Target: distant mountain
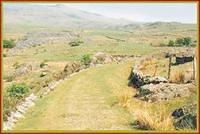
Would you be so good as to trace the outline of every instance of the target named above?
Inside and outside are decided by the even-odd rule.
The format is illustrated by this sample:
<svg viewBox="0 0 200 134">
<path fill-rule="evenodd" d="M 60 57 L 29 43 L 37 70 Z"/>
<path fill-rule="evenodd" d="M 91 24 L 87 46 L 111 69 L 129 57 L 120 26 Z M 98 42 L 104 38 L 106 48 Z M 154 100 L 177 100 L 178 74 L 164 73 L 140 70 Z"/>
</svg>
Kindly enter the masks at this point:
<svg viewBox="0 0 200 134">
<path fill-rule="evenodd" d="M 132 22 L 122 19 L 114 19 L 103 16 L 99 14 L 93 13 L 88 12 L 80 10 L 63 5 L 48 5 L 28 4 L 5 4 L 4 7 L 3 13 L 5 21 L 4 23 L 8 28 L 9 24 L 10 26 L 14 25 L 23 26 L 30 26 L 51 27 L 58 27 L 79 28 L 105 28 L 115 26 L 119 26 L 126 25 Z"/>
<path fill-rule="evenodd" d="M 189 24 L 177 22 L 150 22 L 152 23 L 148 23 L 132 24 L 133 23 L 125 25 L 119 28 L 122 29 L 131 30 L 133 31 L 138 30 L 149 31 L 153 31 L 151 30 L 155 31 L 157 30 L 158 31 L 168 31 L 172 30 L 170 31 L 181 30 L 192 30 L 196 31 L 197 28 L 195 27 L 198 25 L 194 24 Z"/>
<path fill-rule="evenodd" d="M 142 30 L 147 31 L 166 31 L 182 30 L 186 29 L 188 30 L 192 30 L 196 29 L 196 24 L 185 24 L 177 22 L 156 22 L 148 23 L 136 22 L 127 20 L 123 19 L 117 19 L 109 18 L 99 14 L 84 11 L 64 5 L 59 4 L 55 5 L 23 4 L 3 4 L 3 18 L 4 28 L 11 29 L 15 29 L 19 28 L 27 30 L 26 28 L 45 28 L 49 30 L 55 28 L 68 28 L 72 29 L 76 28 L 80 29 L 81 28 L 112 28 L 121 30 L 132 31 L 138 30 L 138 31 Z"/>
</svg>

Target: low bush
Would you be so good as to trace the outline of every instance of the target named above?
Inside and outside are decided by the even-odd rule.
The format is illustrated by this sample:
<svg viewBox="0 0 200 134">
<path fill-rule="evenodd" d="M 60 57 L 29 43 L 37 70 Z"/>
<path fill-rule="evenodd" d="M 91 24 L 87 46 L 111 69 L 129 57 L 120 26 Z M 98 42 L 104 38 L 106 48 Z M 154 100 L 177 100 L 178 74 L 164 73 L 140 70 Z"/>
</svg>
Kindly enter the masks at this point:
<svg viewBox="0 0 200 134">
<path fill-rule="evenodd" d="M 81 59 L 81 63 L 82 61 L 85 66 L 89 66 L 91 62 L 91 58 L 89 54 L 85 54 L 87 55 L 83 55 Z"/>
<path fill-rule="evenodd" d="M 174 46 L 174 44 L 175 44 L 173 40 L 171 40 L 168 42 L 168 46 Z"/>
<path fill-rule="evenodd" d="M 71 47 L 78 46 L 84 43 L 85 42 L 78 40 L 73 41 L 69 42 L 69 44 Z"/>
<path fill-rule="evenodd" d="M 29 90 L 29 88 L 24 84 L 12 84 L 7 90 L 3 90 L 3 120 L 6 121 L 8 116 L 10 116 L 11 111 L 15 110 L 16 109 L 16 105 L 28 94 Z"/>
<path fill-rule="evenodd" d="M 29 87 L 28 87 L 24 84 L 12 84 L 10 88 L 8 89 L 9 97 L 19 99 L 21 99 L 25 97 L 29 91 Z"/>
<path fill-rule="evenodd" d="M 16 45 L 15 44 L 14 40 L 10 39 L 11 40 L 3 40 L 3 48 L 12 48 Z"/>
</svg>

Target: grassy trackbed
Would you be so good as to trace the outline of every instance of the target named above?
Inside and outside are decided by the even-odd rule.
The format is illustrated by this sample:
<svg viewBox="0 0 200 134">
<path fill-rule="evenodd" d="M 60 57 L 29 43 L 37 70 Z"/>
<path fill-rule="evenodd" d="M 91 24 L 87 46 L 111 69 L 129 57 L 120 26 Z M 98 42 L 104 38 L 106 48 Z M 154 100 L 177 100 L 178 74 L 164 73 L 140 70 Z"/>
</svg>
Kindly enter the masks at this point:
<svg viewBox="0 0 200 134">
<path fill-rule="evenodd" d="M 174 130 L 172 125 L 171 114 L 176 108 L 191 103 L 196 100 L 194 95 L 189 97 L 172 99 L 172 100 L 154 103 L 148 103 L 133 97 L 136 90 L 127 86 L 128 78 L 133 62 L 127 62 L 122 64 L 109 64 L 87 70 L 79 73 L 66 80 L 55 88 L 49 95 L 44 98 L 39 99 L 36 103 L 36 105 L 25 114 L 25 118 L 18 121 L 14 129 L 15 130 L 78 130 L 126 130 L 139 131 L 139 129 L 133 129 L 132 123 L 139 118 L 143 120 L 157 131 Z"/>
<path fill-rule="evenodd" d="M 24 119 L 19 120 L 14 130 L 105 130 L 129 130 L 133 128 L 129 125 L 132 119 L 132 116 L 126 110 L 121 107 L 117 105 L 112 105 L 116 103 L 117 98 L 115 93 L 119 92 L 121 89 L 132 90 L 132 88 L 127 86 L 127 77 L 130 72 L 131 67 L 132 63 L 125 64 L 110 64 L 103 66 L 95 68 L 90 69 L 86 71 L 78 73 L 62 83 L 52 92 L 48 96 L 37 101 L 36 106 L 35 106 L 27 112 Z"/>
</svg>

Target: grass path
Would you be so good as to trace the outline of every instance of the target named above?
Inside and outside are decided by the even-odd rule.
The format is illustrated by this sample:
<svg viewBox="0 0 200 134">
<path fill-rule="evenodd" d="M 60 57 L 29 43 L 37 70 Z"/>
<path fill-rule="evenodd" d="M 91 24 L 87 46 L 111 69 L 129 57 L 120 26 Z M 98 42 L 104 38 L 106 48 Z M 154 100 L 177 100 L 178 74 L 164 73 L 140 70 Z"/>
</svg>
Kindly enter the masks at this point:
<svg viewBox="0 0 200 134">
<path fill-rule="evenodd" d="M 78 73 L 78 74 L 73 76 L 61 84 L 53 91 L 47 96 L 37 101 L 36 105 L 25 114 L 25 118 L 18 121 L 14 130 L 127 130 L 131 129 L 130 124 L 131 119 L 132 121 L 132 116 L 121 107 L 117 105 L 114 105 L 117 99 L 115 93 L 121 91 L 119 90 L 124 89 L 131 90 L 127 86 L 127 78 L 130 72 L 131 67 L 132 63 L 128 63 L 124 64 L 110 64 L 95 68 L 92 68 L 86 71 Z"/>
</svg>

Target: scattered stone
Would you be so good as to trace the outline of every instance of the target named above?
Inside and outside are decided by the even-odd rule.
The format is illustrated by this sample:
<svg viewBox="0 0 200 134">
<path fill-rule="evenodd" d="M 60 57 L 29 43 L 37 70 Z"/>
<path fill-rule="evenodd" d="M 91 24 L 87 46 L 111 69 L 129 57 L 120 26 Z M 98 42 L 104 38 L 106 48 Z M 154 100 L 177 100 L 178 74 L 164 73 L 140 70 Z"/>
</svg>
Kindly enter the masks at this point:
<svg viewBox="0 0 200 134">
<path fill-rule="evenodd" d="M 17 119 L 18 118 L 22 118 L 24 116 L 18 111 L 14 113 L 13 112 L 14 116 L 13 117 Z"/>
<path fill-rule="evenodd" d="M 48 84 L 48 88 L 51 90 L 52 90 L 56 87 L 56 83 L 55 82 L 51 82 Z"/>
<path fill-rule="evenodd" d="M 25 113 L 27 109 L 27 107 L 19 106 L 18 105 L 17 110 L 21 113 Z"/>
<path fill-rule="evenodd" d="M 27 33 L 24 37 L 23 39 L 19 40 L 16 44 L 16 48 L 18 49 L 22 49 L 27 47 L 31 47 L 40 46 L 41 44 L 45 44 L 50 42 L 60 40 L 65 40 L 63 41 L 70 39 L 72 39 L 75 35 L 75 33 L 69 32 L 71 33 L 65 32 L 58 32 L 60 33 L 54 32 L 38 32 L 34 33 Z"/>
<path fill-rule="evenodd" d="M 25 97 L 25 102 L 22 103 L 16 107 L 18 109 L 14 112 L 11 112 L 9 117 L 8 117 L 6 122 L 3 123 L 3 128 L 4 130 L 8 130 L 12 129 L 13 125 L 14 126 L 18 119 L 23 118 L 24 118 L 23 114 L 27 111 L 27 109 L 34 105 L 34 102 L 33 101 L 38 97 L 36 96 L 32 93 L 33 94 L 29 95 L 26 99 Z"/>
<path fill-rule="evenodd" d="M 177 130 L 182 129 L 196 129 L 197 127 L 197 104 L 192 104 L 176 109 L 172 114 L 172 115 L 174 118 L 174 125 Z"/>
<path fill-rule="evenodd" d="M 40 75 L 40 77 L 43 77 L 47 75 L 47 73 L 46 72 L 42 72 Z"/>
</svg>

